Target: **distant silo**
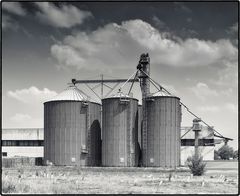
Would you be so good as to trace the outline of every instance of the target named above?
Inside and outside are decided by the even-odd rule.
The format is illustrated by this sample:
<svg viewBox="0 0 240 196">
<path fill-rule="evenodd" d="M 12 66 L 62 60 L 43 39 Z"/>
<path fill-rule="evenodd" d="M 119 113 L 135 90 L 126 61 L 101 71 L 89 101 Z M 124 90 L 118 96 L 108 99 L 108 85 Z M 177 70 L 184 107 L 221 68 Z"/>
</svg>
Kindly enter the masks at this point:
<svg viewBox="0 0 240 196">
<path fill-rule="evenodd" d="M 100 125 L 101 113 L 101 105 L 97 103 L 87 101 L 87 97 L 75 86 L 69 86 L 67 89 L 52 99 L 44 103 L 44 162 L 51 162 L 55 165 L 68 165 L 91 166 L 97 166 L 101 164 L 101 129 Z"/>
<path fill-rule="evenodd" d="M 106 98 L 102 100 L 102 166 L 137 166 L 138 164 L 139 152 L 137 143 L 138 141 L 138 100 L 124 95 L 122 93 L 118 93 L 118 94 L 112 97 Z"/>
<path fill-rule="evenodd" d="M 148 97 L 146 102 L 147 108 L 147 137 L 142 140 L 147 142 L 147 151 L 146 155 L 143 159 L 144 166 L 157 167 L 175 167 L 180 165 L 180 133 L 181 113 L 180 98 L 174 96 L 170 96 L 166 94 L 161 91 L 154 94 Z"/>
</svg>

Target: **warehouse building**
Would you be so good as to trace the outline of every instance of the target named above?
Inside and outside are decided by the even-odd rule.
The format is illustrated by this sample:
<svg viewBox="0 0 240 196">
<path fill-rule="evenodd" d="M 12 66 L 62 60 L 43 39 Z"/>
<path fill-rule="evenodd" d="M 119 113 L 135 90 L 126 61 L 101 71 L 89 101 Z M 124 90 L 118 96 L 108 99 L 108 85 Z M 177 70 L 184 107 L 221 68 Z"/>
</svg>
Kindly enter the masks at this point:
<svg viewBox="0 0 240 196">
<path fill-rule="evenodd" d="M 36 157 L 43 157 L 43 149 L 44 151 L 43 142 L 44 136 L 43 128 L 30 128 L 26 129 L 2 129 L 2 157 L 13 157 L 17 156 Z"/>
<path fill-rule="evenodd" d="M 26 156 L 29 157 L 43 157 L 44 153 L 44 132 L 43 128 L 37 128 L 35 129 L 2 129 L 2 157 Z M 202 131 L 200 132 L 199 145 L 200 143 L 199 150 L 204 160 L 214 160 L 214 156 L 215 142 L 220 140 L 214 138 L 212 130 L 211 130 L 206 127 L 202 127 Z M 180 155 L 181 165 L 184 165 L 186 160 L 190 156 L 194 153 L 194 133 L 191 129 L 189 132 L 190 127 L 181 127 L 181 150 Z"/>
</svg>

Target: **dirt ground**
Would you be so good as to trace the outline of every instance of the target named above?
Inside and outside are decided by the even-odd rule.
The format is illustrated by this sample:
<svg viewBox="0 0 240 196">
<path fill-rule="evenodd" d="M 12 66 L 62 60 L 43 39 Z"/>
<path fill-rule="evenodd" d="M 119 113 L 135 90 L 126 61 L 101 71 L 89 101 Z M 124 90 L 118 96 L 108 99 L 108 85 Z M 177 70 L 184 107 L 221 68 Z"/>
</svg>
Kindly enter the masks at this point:
<svg viewBox="0 0 240 196">
<path fill-rule="evenodd" d="M 3 168 L 2 177 L 2 193 L 75 193 L 102 194 L 106 193 L 111 194 L 118 194 L 122 193 L 127 194 L 136 194 L 140 193 L 151 194 L 155 193 L 160 194 L 192 194 L 196 193 L 201 194 L 211 193 L 236 194 L 238 193 L 238 170 L 234 169 L 228 170 L 210 170 L 209 168 L 203 176 L 192 176 L 187 168 L 180 168 L 176 171 L 166 170 L 159 168 L 105 168 L 101 167 L 89 168 L 42 166 L 38 166 L 34 167 L 14 168 Z"/>
</svg>

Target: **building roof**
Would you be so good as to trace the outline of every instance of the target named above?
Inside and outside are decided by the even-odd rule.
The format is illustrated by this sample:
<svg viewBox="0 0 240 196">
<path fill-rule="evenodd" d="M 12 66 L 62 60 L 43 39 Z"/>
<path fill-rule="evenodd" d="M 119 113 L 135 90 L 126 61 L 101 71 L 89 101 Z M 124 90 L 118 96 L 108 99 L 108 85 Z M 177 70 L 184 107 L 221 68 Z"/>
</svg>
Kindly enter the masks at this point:
<svg viewBox="0 0 240 196">
<path fill-rule="evenodd" d="M 70 86 L 60 93 L 54 97 L 46 101 L 45 104 L 46 102 L 55 101 L 89 101 L 89 96 L 88 98 L 86 94 L 85 94 L 79 89 L 74 85 L 70 85 Z"/>
<path fill-rule="evenodd" d="M 201 124 L 201 128 L 202 128 L 200 132 L 199 133 L 199 139 L 214 139 L 214 134 L 213 129 L 206 127 L 208 126 L 202 126 Z M 193 130 L 192 132 L 192 127 L 181 127 L 181 136 L 183 136 L 182 139 L 193 139 L 195 138 L 195 134 Z"/>
</svg>

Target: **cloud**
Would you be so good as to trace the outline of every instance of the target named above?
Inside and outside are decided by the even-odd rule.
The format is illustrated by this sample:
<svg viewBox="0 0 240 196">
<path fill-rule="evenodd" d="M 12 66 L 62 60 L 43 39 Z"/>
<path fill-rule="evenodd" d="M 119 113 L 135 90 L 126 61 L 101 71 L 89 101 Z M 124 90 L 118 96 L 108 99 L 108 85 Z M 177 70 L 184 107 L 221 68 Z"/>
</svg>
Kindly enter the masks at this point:
<svg viewBox="0 0 240 196">
<path fill-rule="evenodd" d="M 37 18 L 42 22 L 55 27 L 66 28 L 73 27 L 73 26 L 82 24 L 85 19 L 90 17 L 92 16 L 91 12 L 87 11 L 80 10 L 74 6 L 61 3 L 59 7 L 57 7 L 54 3 L 44 2 L 35 2 L 40 11 L 39 10 L 36 14 Z"/>
<path fill-rule="evenodd" d="M 183 2 L 174 2 L 175 8 L 177 10 L 179 10 L 187 13 L 191 13 L 193 11 L 191 9 L 186 6 Z"/>
<path fill-rule="evenodd" d="M 26 14 L 25 10 L 24 10 L 19 2 L 2 2 L 2 9 L 8 11 L 10 13 L 21 16 L 27 15 Z"/>
<path fill-rule="evenodd" d="M 203 101 L 210 97 L 217 97 L 218 95 L 217 91 L 209 88 L 209 86 L 207 84 L 199 82 L 195 87 L 190 88 L 193 93 L 194 93 L 196 97 Z"/>
<path fill-rule="evenodd" d="M 236 113 L 237 113 L 238 109 L 236 105 L 232 103 L 227 103 L 224 105 L 224 109 L 225 108 L 230 111 Z"/>
<path fill-rule="evenodd" d="M 220 110 L 220 108 L 216 106 L 201 106 L 197 107 L 198 110 L 202 112 L 219 112 Z"/>
<path fill-rule="evenodd" d="M 10 117 L 10 120 L 17 123 L 24 122 L 28 121 L 32 119 L 30 115 L 26 114 L 18 113 L 17 112 L 14 116 Z"/>
<path fill-rule="evenodd" d="M 34 86 L 31 87 L 27 89 L 23 89 L 12 91 L 8 91 L 7 94 L 8 96 L 17 100 L 21 102 L 30 104 L 41 103 L 54 96 L 58 94 L 54 91 L 48 90 L 50 89 L 45 88 L 42 90 L 41 90 Z"/>
<path fill-rule="evenodd" d="M 13 30 L 17 30 L 19 27 L 18 23 L 17 23 L 9 16 L 5 14 L 2 14 L 2 29 L 5 30 L 11 29 Z"/>
<path fill-rule="evenodd" d="M 233 24 L 232 27 L 231 25 L 227 31 L 228 33 L 233 34 L 238 33 L 238 23 Z"/>
<path fill-rule="evenodd" d="M 38 118 L 34 118 L 28 114 L 20 113 L 16 113 L 16 114 L 10 117 L 8 123 L 4 122 L 3 125 L 3 127 L 10 128 L 30 128 L 43 127 L 43 117 L 42 119 L 43 114 Z"/>
<path fill-rule="evenodd" d="M 238 81 L 238 63 L 237 59 L 233 61 L 229 61 L 223 62 L 224 66 L 225 67 L 217 71 L 218 79 L 211 82 L 213 82 L 213 83 L 223 87 L 224 85 L 224 87 L 228 86 L 237 87 Z"/>
<path fill-rule="evenodd" d="M 148 52 L 151 58 L 151 64 L 180 67 L 187 67 L 208 66 L 221 64 L 232 60 L 236 61 L 237 57 L 237 48 L 233 46 L 229 40 L 221 39 L 214 42 L 212 41 L 201 40 L 194 38 L 190 38 L 183 40 L 175 36 L 170 36 L 168 32 L 160 32 L 149 24 L 141 20 L 137 19 L 122 22 L 120 25 L 115 23 L 110 23 L 104 26 L 100 27 L 94 31 L 90 32 L 79 31 L 79 32 L 65 37 L 61 44 L 59 42 L 51 46 L 51 55 L 57 60 L 59 67 L 74 67 L 78 68 L 107 70 L 113 67 L 118 68 L 126 68 L 131 67 L 136 64 L 140 54 L 144 52 Z"/>
<path fill-rule="evenodd" d="M 221 112 L 228 110 L 226 111 L 236 113 L 237 111 L 237 106 L 235 104 L 231 103 L 226 103 L 222 105 L 220 106 L 222 107 L 212 105 L 210 106 L 198 106 L 197 109 L 198 110 L 202 112 L 216 112 L 223 111 Z"/>
<path fill-rule="evenodd" d="M 156 16 L 153 16 L 152 20 L 155 25 L 159 28 L 161 29 L 166 27 L 166 24 Z"/>
</svg>

